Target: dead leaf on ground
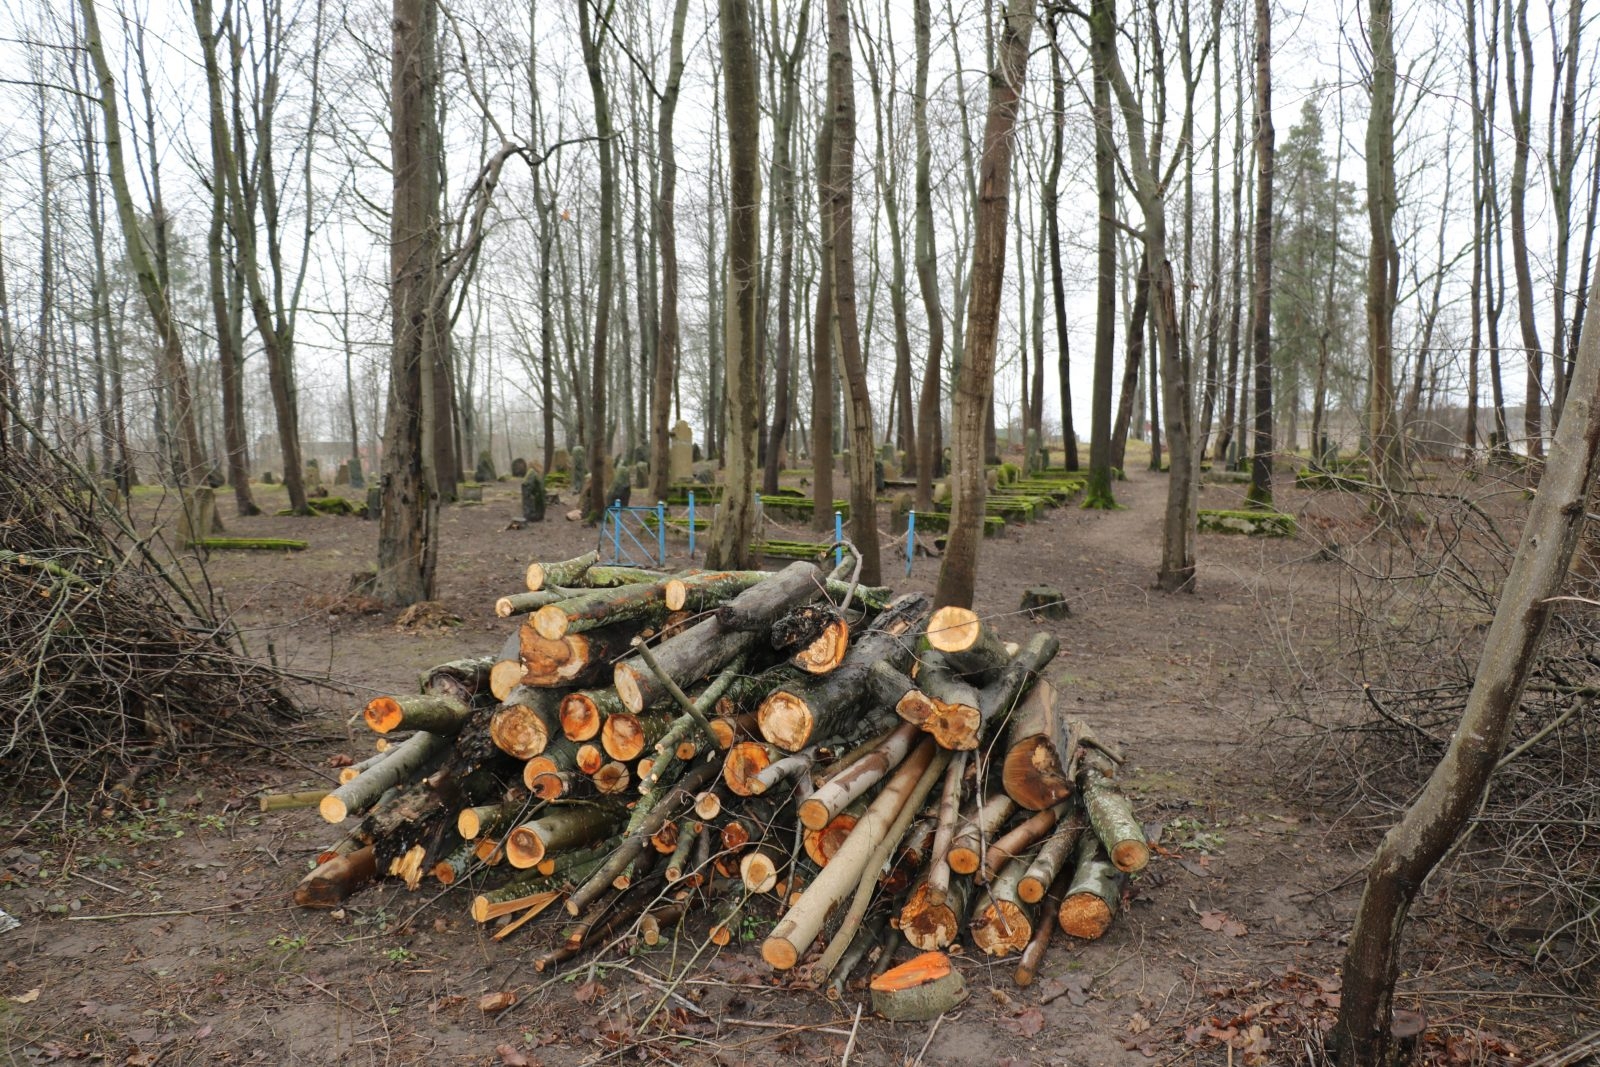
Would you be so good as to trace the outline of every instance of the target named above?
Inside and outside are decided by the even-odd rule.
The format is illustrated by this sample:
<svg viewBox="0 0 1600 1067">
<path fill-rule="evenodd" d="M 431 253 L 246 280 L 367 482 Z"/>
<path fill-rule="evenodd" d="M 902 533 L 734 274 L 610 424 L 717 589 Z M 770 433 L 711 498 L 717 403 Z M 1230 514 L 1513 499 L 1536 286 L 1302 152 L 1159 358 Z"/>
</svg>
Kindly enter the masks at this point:
<svg viewBox="0 0 1600 1067">
<path fill-rule="evenodd" d="M 500 1063 L 506 1067 L 530 1067 L 533 1063 L 526 1054 L 507 1043 L 503 1043 L 496 1046 L 496 1051 L 500 1058 Z"/>
<path fill-rule="evenodd" d="M 1129 1032 L 1133 1034 L 1139 1034 L 1151 1029 L 1151 1024 L 1142 1012 L 1135 1012 L 1130 1019 L 1128 1026 Z"/>
<path fill-rule="evenodd" d="M 482 995 L 477 1003 L 481 1011 L 486 1014 L 495 1014 L 505 1010 L 517 1003 L 517 995 L 511 991 L 500 991 Z"/>
<path fill-rule="evenodd" d="M 605 994 L 605 988 L 597 982 L 590 980 L 584 982 L 575 988 L 574 997 L 580 1004 L 589 1004 Z"/>
<path fill-rule="evenodd" d="M 41 987 L 36 987 L 24 993 L 17 996 L 8 998 L 12 1001 L 19 1004 L 29 1004 L 38 1000 L 41 994 Z"/>
<path fill-rule="evenodd" d="M 1200 914 L 1200 923 L 1204 929 L 1225 933 L 1229 937 L 1242 937 L 1248 932 L 1246 926 L 1225 912 L 1219 911 L 1208 911 Z"/>
<path fill-rule="evenodd" d="M 1014 1017 L 1002 1021 L 1000 1025 L 1024 1038 L 1030 1038 L 1036 1035 L 1044 1028 L 1045 1022 L 1043 1014 L 1037 1007 L 1030 1007 Z"/>
<path fill-rule="evenodd" d="M 1080 972 L 1067 974 L 1059 977 L 1050 979 L 1041 985 L 1041 1004 L 1048 1004 L 1065 995 L 1072 1005 L 1080 1007 L 1088 1002 L 1088 994 L 1093 982 L 1092 975 Z"/>
</svg>

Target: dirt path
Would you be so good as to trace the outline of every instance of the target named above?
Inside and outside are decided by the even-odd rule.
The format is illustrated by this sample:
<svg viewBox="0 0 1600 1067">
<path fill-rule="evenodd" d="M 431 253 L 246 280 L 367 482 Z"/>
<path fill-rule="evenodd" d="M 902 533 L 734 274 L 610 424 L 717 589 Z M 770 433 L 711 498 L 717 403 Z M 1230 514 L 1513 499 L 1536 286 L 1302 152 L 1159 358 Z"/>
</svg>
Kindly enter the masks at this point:
<svg viewBox="0 0 1600 1067">
<path fill-rule="evenodd" d="M 487 610 L 496 595 L 516 588 L 527 559 L 560 557 L 592 546 L 596 532 L 556 518 L 535 532 L 504 530 L 515 487 L 491 486 L 485 506 L 447 510 L 439 599 L 462 623 L 406 636 L 342 595 L 347 577 L 370 555 L 373 526 L 352 519 L 232 519 L 234 533 L 309 535 L 314 548 L 291 558 L 220 558 L 213 572 L 257 644 L 304 671 L 327 671 L 352 686 L 352 697 L 325 699 L 324 742 L 278 753 L 274 764 L 216 768 L 137 820 L 76 827 L 0 854 L 0 905 L 28 919 L 24 930 L 0 937 L 8 996 L 39 986 L 46 994 L 26 1006 L 0 999 L 0 1047 L 20 1063 L 52 1046 L 58 1055 L 98 1051 L 119 1063 L 194 1063 L 501 1063 L 500 1044 L 547 1065 L 594 1061 L 616 1046 L 677 965 L 657 954 L 596 975 L 600 986 L 548 983 L 527 964 L 549 929 L 496 945 L 463 916 L 463 903 L 385 887 L 364 893 L 338 916 L 285 908 L 282 894 L 330 833 L 312 812 L 260 817 L 243 803 L 256 788 L 310 785 L 326 777 L 325 756 L 367 744 L 344 721 L 361 692 L 405 686 L 419 666 L 497 649 L 508 628 Z M 1049 673 L 1101 736 L 1126 750 L 1130 788 L 1167 852 L 1138 882 L 1134 901 L 1102 942 L 1054 946 L 1037 987 L 1018 991 L 1008 966 L 965 960 L 972 1000 L 941 1025 L 922 1062 L 1120 1064 L 1183 1052 L 1183 1032 L 1224 989 L 1292 967 L 1329 975 L 1350 894 L 1320 892 L 1346 877 L 1356 858 L 1330 852 L 1300 800 L 1283 787 L 1258 742 L 1276 691 L 1295 682 L 1289 652 L 1326 628 L 1329 584 L 1307 543 L 1202 537 L 1197 593 L 1169 597 L 1151 590 L 1167 478 L 1141 470 L 1116 487 L 1122 511 L 1062 510 L 984 546 L 977 609 L 1013 637 L 1041 625 L 1014 614 L 1025 586 L 1058 585 L 1072 600 L 1073 617 L 1053 625 L 1063 651 Z M 677 1010 L 677 1038 L 650 1048 L 675 1062 L 740 1063 L 840 1055 L 852 1020 L 844 1008 L 776 987 L 749 944 L 697 963 L 698 978 L 679 988 L 720 1024 Z M 919 1054 L 930 1027 L 861 1021 L 853 1063 L 900 1063 Z M 516 988 L 522 1005 L 491 1022 L 475 1006 L 480 992 Z M 35 907 L 89 914 L 133 912 L 149 918 L 71 922 Z M 932 589 L 938 562 L 920 559 L 905 586 Z M 1237 491 L 1208 486 L 1202 506 L 1233 506 Z M 757 915 L 742 933 L 757 941 L 770 920 Z"/>
</svg>

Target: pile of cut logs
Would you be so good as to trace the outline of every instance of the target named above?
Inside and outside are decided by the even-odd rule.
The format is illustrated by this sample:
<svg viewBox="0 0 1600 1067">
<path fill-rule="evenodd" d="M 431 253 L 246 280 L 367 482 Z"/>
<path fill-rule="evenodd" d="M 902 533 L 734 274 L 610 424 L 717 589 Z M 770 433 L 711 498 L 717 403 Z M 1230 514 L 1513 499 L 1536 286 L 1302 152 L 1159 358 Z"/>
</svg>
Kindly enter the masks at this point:
<svg viewBox="0 0 1600 1067">
<path fill-rule="evenodd" d="M 1056 928 L 1078 938 L 1098 938 L 1116 915 L 1126 876 L 1144 868 L 1150 852 L 1140 823 L 1114 782 L 1119 756 L 1064 710 L 1043 671 L 1059 649 L 1048 633 L 1010 645 L 974 612 L 852 582 L 847 564 L 828 575 L 807 561 L 777 571 L 660 573 L 600 565 L 592 555 L 529 567 L 526 591 L 500 599 L 497 614 L 523 620 L 496 658 L 448 663 L 423 673 L 418 694 L 376 698 L 363 711 L 382 751 L 343 770 L 341 786 L 316 799 L 328 823 L 360 822 L 296 889 L 298 904 L 331 908 L 374 877 L 475 883 L 470 913 L 481 923 L 500 919 L 499 939 L 558 902 L 575 924 L 535 965 L 541 970 L 622 935 L 654 944 L 695 909 L 709 909 L 711 939 L 727 944 L 741 909 L 759 907 L 781 913 L 760 954 L 780 971 L 809 962 L 809 980 L 834 993 L 865 960 L 893 987 L 888 970 L 902 941 L 928 953 L 963 938 L 983 954 L 1020 957 L 1019 983 L 1030 981 Z"/>
</svg>

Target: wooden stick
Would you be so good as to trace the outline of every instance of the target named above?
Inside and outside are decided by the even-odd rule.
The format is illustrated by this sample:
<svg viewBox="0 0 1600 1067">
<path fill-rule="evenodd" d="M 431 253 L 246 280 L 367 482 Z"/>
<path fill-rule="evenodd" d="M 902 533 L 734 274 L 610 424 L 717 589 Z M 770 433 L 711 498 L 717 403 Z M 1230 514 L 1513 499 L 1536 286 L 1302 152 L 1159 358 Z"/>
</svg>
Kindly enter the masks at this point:
<svg viewBox="0 0 1600 1067">
<path fill-rule="evenodd" d="M 349 814 L 365 811 L 388 789 L 402 782 L 412 780 L 432 758 L 441 753 L 449 746 L 449 739 L 424 731 L 419 731 L 406 741 L 392 749 L 381 762 L 371 767 L 356 778 L 331 792 L 319 802 L 319 812 L 330 823 L 342 822 Z"/>
<path fill-rule="evenodd" d="M 991 881 L 1002 866 L 1028 850 L 1051 833 L 1070 807 L 1070 801 L 1064 801 L 1054 807 L 1034 814 L 995 840 L 985 852 L 983 864 L 978 874 L 978 881 L 983 884 Z"/>
<path fill-rule="evenodd" d="M 330 791 L 324 788 L 297 792 L 262 795 L 259 799 L 259 811 L 264 812 L 299 809 L 310 807 L 317 807 Z"/>
<path fill-rule="evenodd" d="M 922 734 L 916 724 L 901 724 L 888 732 L 877 745 L 855 762 L 829 777 L 799 808 L 800 821 L 809 829 L 820 829 L 857 798 L 863 795 L 905 759 Z"/>
</svg>

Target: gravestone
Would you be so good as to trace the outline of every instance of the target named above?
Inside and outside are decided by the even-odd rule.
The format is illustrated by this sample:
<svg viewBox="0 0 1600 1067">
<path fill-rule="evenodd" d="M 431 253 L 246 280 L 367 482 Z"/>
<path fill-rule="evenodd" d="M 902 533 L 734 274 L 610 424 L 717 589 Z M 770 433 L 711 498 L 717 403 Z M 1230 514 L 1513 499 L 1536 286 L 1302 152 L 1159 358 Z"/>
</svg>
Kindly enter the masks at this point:
<svg viewBox="0 0 1600 1067">
<path fill-rule="evenodd" d="M 380 517 L 382 509 L 382 488 L 375 484 L 367 487 L 366 508 L 363 518 L 374 521 Z"/>
<path fill-rule="evenodd" d="M 588 465 L 585 449 L 581 446 L 574 446 L 570 451 L 571 455 L 570 464 L 570 484 L 581 492 L 588 472 Z"/>
<path fill-rule="evenodd" d="M 273 472 L 269 470 L 263 473 L 260 479 L 261 484 L 270 486 L 277 484 L 277 479 Z"/>
<path fill-rule="evenodd" d="M 337 469 L 335 479 L 335 486 L 340 486 L 349 485 L 351 480 L 349 462 L 341 462 Z"/>
<path fill-rule="evenodd" d="M 649 464 L 641 460 L 635 462 L 632 467 L 633 475 L 633 487 L 639 489 L 647 488 L 649 484 Z"/>
<path fill-rule="evenodd" d="M 551 470 L 558 472 L 571 473 L 571 455 L 567 449 L 557 449 L 553 454 L 551 464 Z"/>
<path fill-rule="evenodd" d="M 486 449 L 479 452 L 474 472 L 474 480 L 480 484 L 492 483 L 498 480 L 498 476 L 491 452 Z"/>
<path fill-rule="evenodd" d="M 543 522 L 545 515 L 547 499 L 543 478 L 536 469 L 528 469 L 524 477 L 521 486 L 521 494 L 523 518 L 529 522 Z"/>
<path fill-rule="evenodd" d="M 528 471 L 528 464 L 525 459 L 518 457 L 513 460 L 511 467 L 511 473 L 514 478 L 521 479 L 525 477 Z"/>
<path fill-rule="evenodd" d="M 669 469 L 670 481 L 677 482 L 690 479 L 693 474 L 693 465 L 696 460 L 692 429 L 687 422 L 679 420 L 673 428 L 669 445 Z"/>
<path fill-rule="evenodd" d="M 349 483 L 352 488 L 359 490 L 366 487 L 362 464 L 358 456 L 352 458 L 349 464 Z"/>
</svg>

